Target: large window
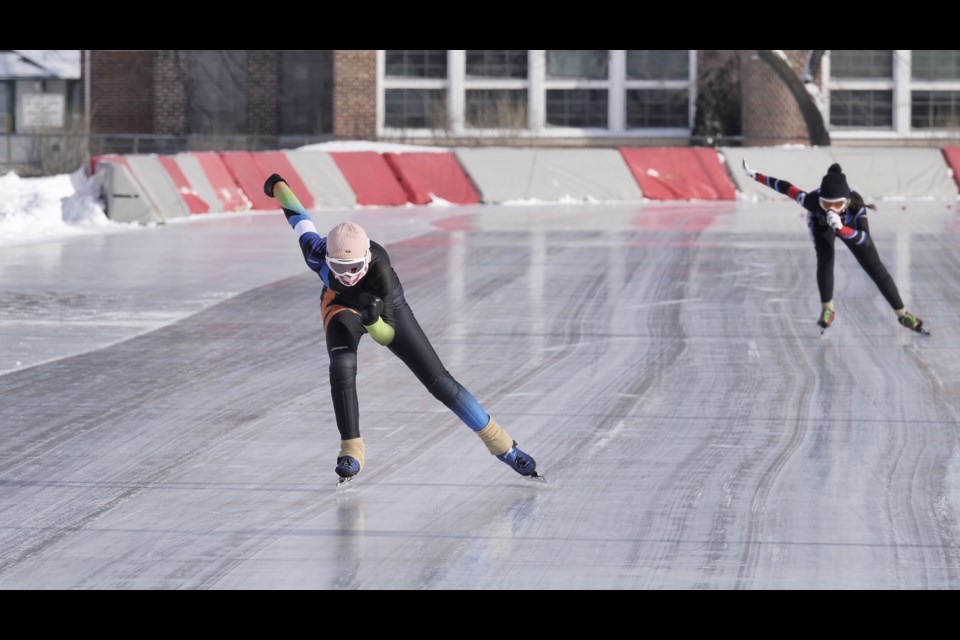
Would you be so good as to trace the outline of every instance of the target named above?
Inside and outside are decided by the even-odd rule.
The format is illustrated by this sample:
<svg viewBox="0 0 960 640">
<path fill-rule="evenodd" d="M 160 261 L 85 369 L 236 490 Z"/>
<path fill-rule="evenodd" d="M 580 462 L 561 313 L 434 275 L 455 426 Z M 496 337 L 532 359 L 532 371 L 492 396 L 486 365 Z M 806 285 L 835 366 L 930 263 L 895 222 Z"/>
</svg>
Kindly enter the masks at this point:
<svg viewBox="0 0 960 640">
<path fill-rule="evenodd" d="M 606 50 L 546 50 L 545 54 L 546 62 L 546 124 L 550 126 L 572 128 L 607 128 L 609 120 L 609 82 L 610 52 Z"/>
<path fill-rule="evenodd" d="M 854 129 L 892 129 L 894 125 L 894 52 L 890 50 L 831 50 L 830 66 L 831 84 L 829 114 L 830 126 Z"/>
<path fill-rule="evenodd" d="M 384 55 L 384 126 L 399 129 L 414 129 L 443 130 L 449 129 L 450 121 L 448 103 L 448 52 L 444 50 L 385 50 Z"/>
<path fill-rule="evenodd" d="M 187 52 L 188 65 L 190 73 L 188 118 L 192 134 L 238 134 L 247 132 L 246 103 L 247 69 L 245 50 L 195 50 Z"/>
<path fill-rule="evenodd" d="M 287 135 L 314 135 L 331 133 L 333 129 L 332 115 L 333 99 L 333 50 L 286 50 L 281 52 L 280 67 L 282 94 L 280 101 L 280 133 Z"/>
<path fill-rule="evenodd" d="M 379 50 L 378 59 L 379 84 L 378 129 L 383 136 L 435 136 L 442 128 L 450 137 L 473 136 L 533 135 L 550 137 L 619 136 L 633 137 L 682 136 L 690 134 L 693 116 L 691 106 L 696 97 L 696 56 L 690 50 Z"/>
<path fill-rule="evenodd" d="M 830 52 L 825 67 L 830 72 L 826 75 L 829 100 L 829 120 L 832 135 L 843 138 L 872 137 L 891 138 L 906 137 L 953 136 L 960 130 L 960 50 L 839 50 Z"/>
<path fill-rule="evenodd" d="M 686 50 L 627 50 L 626 55 L 626 125 L 628 129 L 684 128 L 690 125 L 690 99 L 691 73 L 690 52 Z"/>
</svg>

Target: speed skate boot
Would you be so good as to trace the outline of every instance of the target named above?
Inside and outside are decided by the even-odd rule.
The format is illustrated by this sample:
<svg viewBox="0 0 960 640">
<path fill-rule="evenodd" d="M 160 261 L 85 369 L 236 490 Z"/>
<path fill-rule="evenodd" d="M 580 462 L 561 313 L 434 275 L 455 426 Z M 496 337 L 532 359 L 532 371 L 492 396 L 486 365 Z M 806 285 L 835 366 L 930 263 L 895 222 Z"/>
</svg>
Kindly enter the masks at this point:
<svg viewBox="0 0 960 640">
<path fill-rule="evenodd" d="M 541 482 L 546 482 L 545 478 L 536 471 L 536 462 L 530 455 L 517 448 L 517 444 L 497 422 L 490 416 L 487 425 L 477 433 L 492 454 L 522 476 Z"/>
<path fill-rule="evenodd" d="M 909 312 L 905 312 L 902 316 L 898 317 L 898 322 L 905 327 L 923 335 L 930 335 L 928 331 L 923 326 L 923 321 L 919 318 Z"/>
<path fill-rule="evenodd" d="M 825 330 L 830 327 L 834 319 L 836 314 L 833 309 L 828 308 L 823 310 L 820 316 L 817 321 L 817 325 L 821 327 L 822 330 Z"/>
<path fill-rule="evenodd" d="M 517 442 L 513 441 L 511 448 L 506 452 L 495 457 L 504 462 L 520 475 L 527 476 L 537 477 L 536 466 L 535 460 L 528 454 L 517 448 Z"/>
<path fill-rule="evenodd" d="M 341 447 L 337 462 L 335 469 L 336 474 L 340 477 L 339 483 L 344 483 L 349 481 L 361 471 L 363 467 L 365 448 L 362 438 L 358 437 L 353 439 L 341 440 Z"/>
</svg>

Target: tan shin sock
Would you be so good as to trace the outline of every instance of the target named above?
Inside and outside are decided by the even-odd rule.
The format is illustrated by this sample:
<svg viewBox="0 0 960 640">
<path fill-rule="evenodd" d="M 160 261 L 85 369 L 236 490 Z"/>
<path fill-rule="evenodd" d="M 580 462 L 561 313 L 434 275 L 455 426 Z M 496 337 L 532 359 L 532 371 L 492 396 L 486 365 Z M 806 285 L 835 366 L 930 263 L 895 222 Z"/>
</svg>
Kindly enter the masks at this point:
<svg viewBox="0 0 960 640">
<path fill-rule="evenodd" d="M 349 456 L 354 457 L 359 463 L 361 471 L 364 466 L 365 445 L 361 436 L 353 439 L 341 440 L 341 445 L 340 452 L 338 457 Z"/>
<path fill-rule="evenodd" d="M 477 434 L 489 450 L 494 455 L 501 455 L 509 451 L 513 444 L 513 440 L 505 430 L 491 416 L 488 425 L 481 430 Z"/>
</svg>

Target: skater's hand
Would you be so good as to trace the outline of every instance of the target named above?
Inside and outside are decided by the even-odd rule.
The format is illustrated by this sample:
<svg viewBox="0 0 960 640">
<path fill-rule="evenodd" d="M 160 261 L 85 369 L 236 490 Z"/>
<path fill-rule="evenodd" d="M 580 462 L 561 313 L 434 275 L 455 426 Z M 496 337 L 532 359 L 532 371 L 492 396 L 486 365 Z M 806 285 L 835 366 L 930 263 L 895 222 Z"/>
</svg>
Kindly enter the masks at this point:
<svg viewBox="0 0 960 640">
<path fill-rule="evenodd" d="M 745 158 L 742 161 L 743 167 L 748 176 L 752 179 L 756 179 L 757 172 L 751 169 L 747 162 Z"/>
<path fill-rule="evenodd" d="M 269 197 L 274 197 L 274 188 L 278 182 L 286 182 L 278 173 L 274 173 L 265 181 L 264 186 L 264 190 L 265 194 Z"/>
<path fill-rule="evenodd" d="M 374 324 L 383 312 L 383 303 L 382 299 L 375 295 L 370 293 L 365 292 L 359 295 L 361 321 L 364 326 L 369 326 Z"/>
<path fill-rule="evenodd" d="M 832 211 L 827 211 L 826 218 L 827 222 L 835 231 L 840 232 L 843 226 L 843 224 L 838 214 Z"/>
</svg>

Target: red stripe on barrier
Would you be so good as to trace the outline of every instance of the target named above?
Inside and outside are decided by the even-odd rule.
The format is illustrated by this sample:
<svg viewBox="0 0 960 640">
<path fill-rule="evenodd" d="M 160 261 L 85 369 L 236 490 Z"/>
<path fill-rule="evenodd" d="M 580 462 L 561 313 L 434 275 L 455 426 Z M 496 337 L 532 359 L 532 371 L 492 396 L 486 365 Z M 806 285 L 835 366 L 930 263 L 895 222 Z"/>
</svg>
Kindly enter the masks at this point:
<svg viewBox="0 0 960 640">
<path fill-rule="evenodd" d="M 619 148 L 628 167 L 647 198 L 657 200 L 735 200 L 735 189 L 715 150 L 711 148 Z"/>
<path fill-rule="evenodd" d="M 942 149 L 946 161 L 948 165 L 952 170 L 955 182 L 960 186 L 960 147 L 948 147 Z"/>
<path fill-rule="evenodd" d="M 250 209 L 253 205 L 242 189 L 235 180 L 219 155 L 214 152 L 193 152 L 188 154 L 196 158 L 215 192 L 218 199 L 222 204 L 225 211 L 244 211 Z"/>
<path fill-rule="evenodd" d="M 305 209 L 312 209 L 315 205 L 315 199 L 284 152 L 280 151 L 272 151 L 268 152 L 257 152 L 252 154 L 254 161 L 260 168 L 263 176 L 260 182 L 260 191 L 263 192 L 262 186 L 266 179 L 274 173 L 280 174 L 291 188 Z M 275 202 L 274 209 L 279 206 Z"/>
<path fill-rule="evenodd" d="M 221 152 L 220 156 L 236 182 L 244 192 L 256 210 L 274 210 L 280 208 L 275 199 L 268 197 L 263 190 L 263 185 L 266 179 L 272 172 L 263 174 L 263 170 L 256 162 L 251 152 L 234 151 L 230 152 Z"/>
<path fill-rule="evenodd" d="M 432 195 L 455 204 L 475 204 L 479 202 L 479 196 L 453 153 L 414 152 L 416 153 L 385 153 L 384 158 L 399 179 L 410 201 L 415 204 L 429 204 L 432 200 Z"/>
<path fill-rule="evenodd" d="M 401 186 L 395 173 L 382 155 L 373 151 L 361 152 L 331 152 L 330 154 L 334 161 L 355 194 L 359 205 L 372 206 L 390 206 L 407 204 L 408 200 L 405 190 Z"/>
<path fill-rule="evenodd" d="M 210 205 L 198 196 L 174 158 L 170 156 L 157 156 L 158 160 L 171 178 L 179 194 L 186 204 L 190 213 L 208 213 L 210 209 Z"/>
</svg>

